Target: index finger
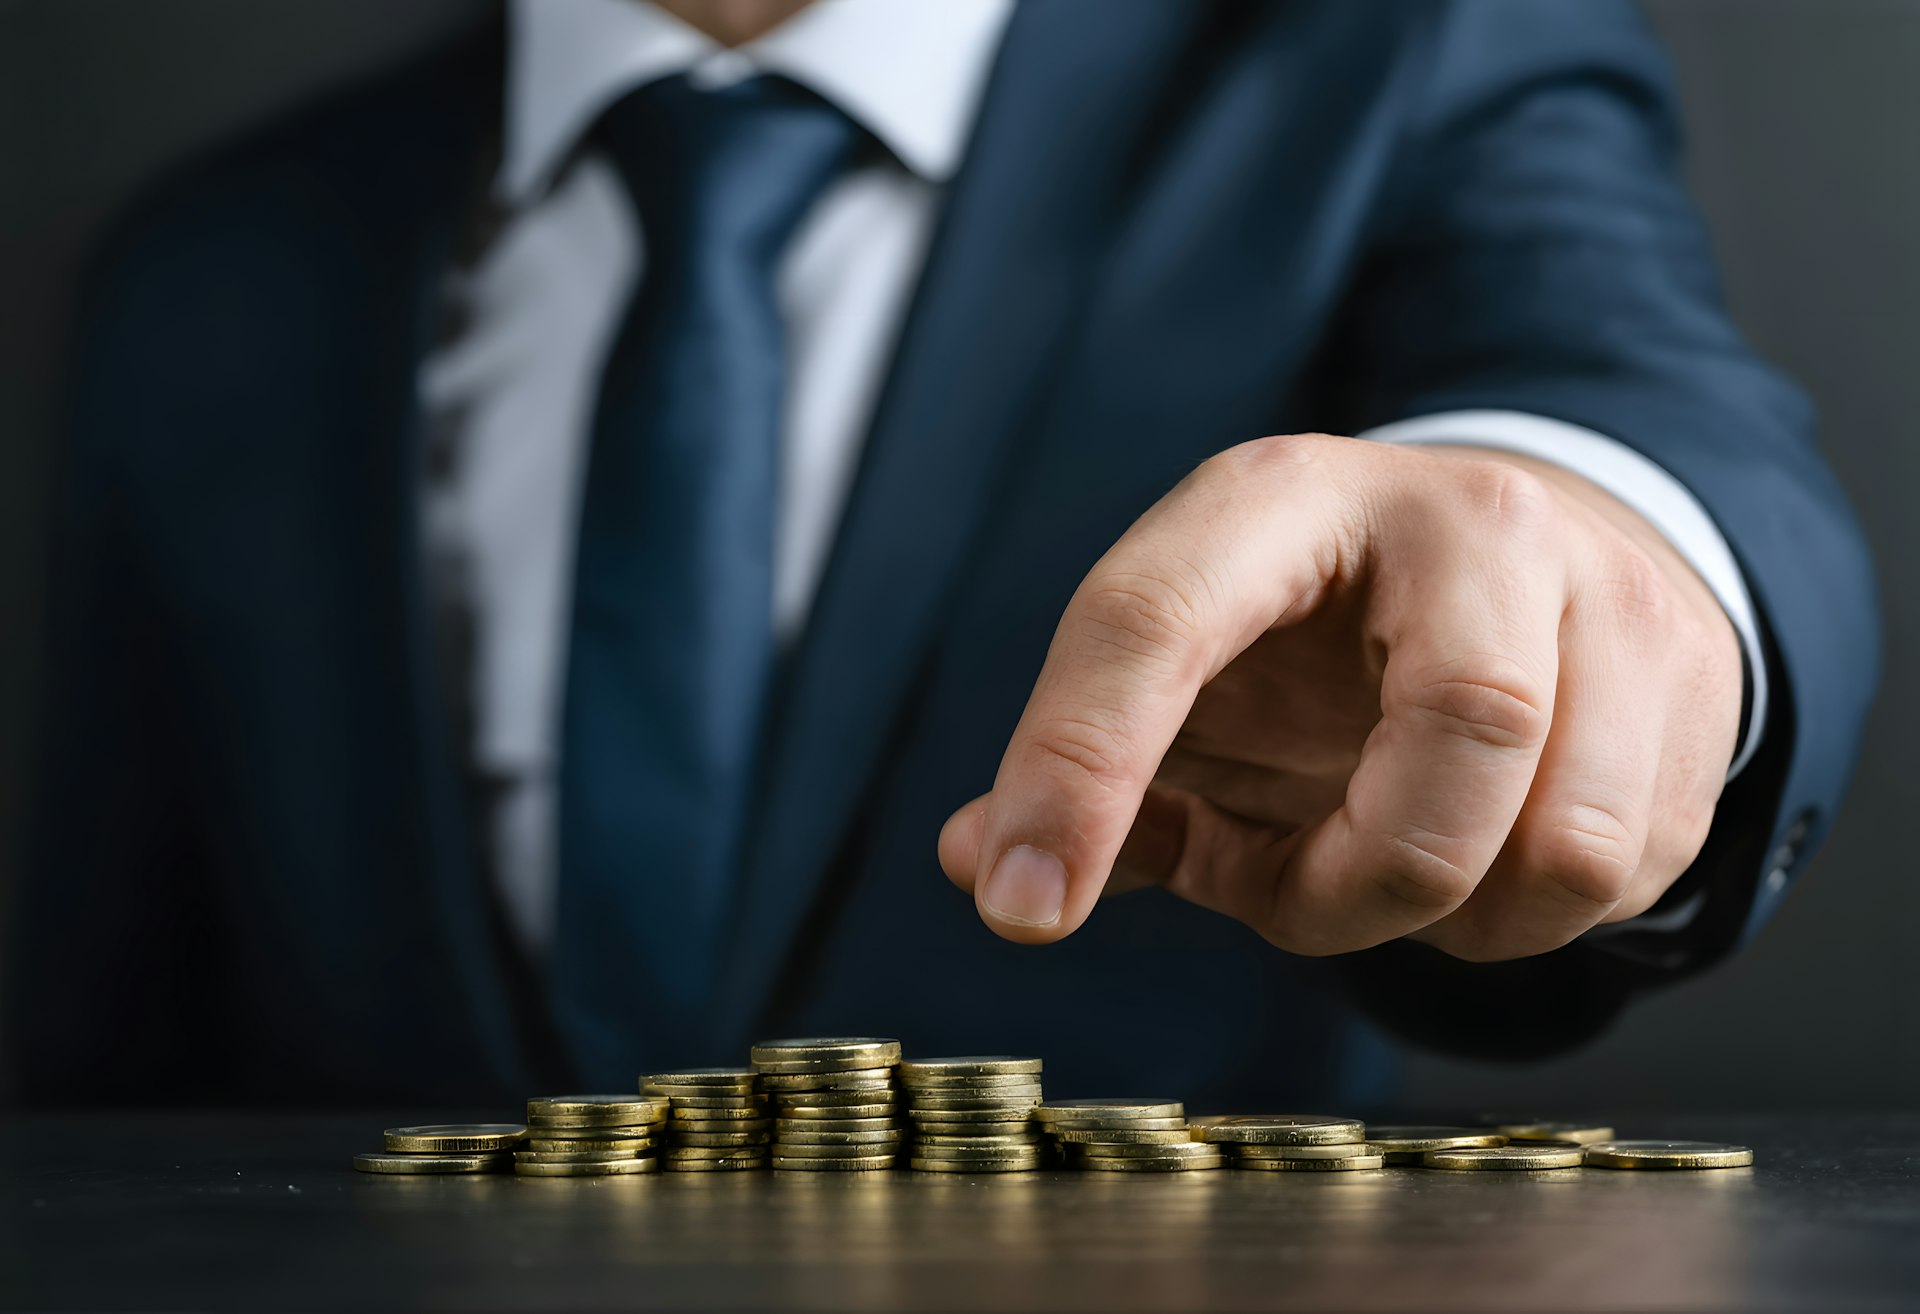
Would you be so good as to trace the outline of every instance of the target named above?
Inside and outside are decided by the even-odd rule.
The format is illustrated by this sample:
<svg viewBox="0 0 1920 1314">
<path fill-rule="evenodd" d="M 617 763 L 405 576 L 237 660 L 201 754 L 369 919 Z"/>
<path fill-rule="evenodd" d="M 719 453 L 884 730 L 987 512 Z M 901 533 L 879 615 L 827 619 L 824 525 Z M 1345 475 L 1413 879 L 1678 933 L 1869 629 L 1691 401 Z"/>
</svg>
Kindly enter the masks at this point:
<svg viewBox="0 0 1920 1314">
<path fill-rule="evenodd" d="M 1352 441 L 1316 438 L 1261 439 L 1212 458 L 1141 518 L 1087 575 L 1063 615 L 1032 694 L 1002 759 L 981 823 L 974 884 L 977 907 L 985 921 L 1006 938 L 1035 943 L 1060 939 L 1083 923 L 1101 893 L 1147 788 L 1203 685 L 1266 629 L 1311 602 L 1340 569 L 1342 555 L 1357 536 L 1357 512 L 1340 479 L 1329 479 L 1328 447 Z"/>
</svg>

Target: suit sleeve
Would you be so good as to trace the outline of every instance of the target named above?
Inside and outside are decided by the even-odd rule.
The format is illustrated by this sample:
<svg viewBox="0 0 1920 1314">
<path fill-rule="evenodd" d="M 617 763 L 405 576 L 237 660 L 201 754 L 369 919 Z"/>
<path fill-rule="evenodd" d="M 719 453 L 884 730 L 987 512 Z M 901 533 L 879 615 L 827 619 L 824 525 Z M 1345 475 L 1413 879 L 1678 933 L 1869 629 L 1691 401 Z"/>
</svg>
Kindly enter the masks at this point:
<svg viewBox="0 0 1920 1314">
<path fill-rule="evenodd" d="M 1816 450 L 1807 400 L 1742 341 L 1723 308 L 1705 231 L 1676 176 L 1677 128 L 1666 59 L 1637 13 L 1625 4 L 1538 5 L 1525 0 L 1462 0 L 1426 7 L 1408 46 L 1403 134 L 1364 257 L 1326 353 L 1348 432 L 1451 411 L 1520 411 L 1592 430 L 1640 452 L 1694 494 L 1732 549 L 1757 610 L 1771 703 L 1751 762 L 1725 791 L 1704 853 L 1638 930 L 1585 939 L 1554 953 L 1508 965 L 1470 966 L 1407 943 L 1357 956 L 1348 966 L 1358 1000 L 1391 1031 L 1447 1049 L 1497 1057 L 1564 1049 L 1600 1029 L 1636 993 L 1706 967 L 1736 949 L 1776 908 L 1827 830 L 1849 780 L 1878 673 L 1879 630 L 1871 561 L 1847 500 Z"/>
</svg>

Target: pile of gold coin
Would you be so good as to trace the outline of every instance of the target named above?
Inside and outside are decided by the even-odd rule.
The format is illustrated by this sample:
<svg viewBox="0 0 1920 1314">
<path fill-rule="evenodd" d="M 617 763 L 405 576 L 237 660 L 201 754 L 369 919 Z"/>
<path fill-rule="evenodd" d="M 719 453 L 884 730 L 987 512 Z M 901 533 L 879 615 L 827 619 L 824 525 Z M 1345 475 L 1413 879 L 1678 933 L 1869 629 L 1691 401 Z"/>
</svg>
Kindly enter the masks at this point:
<svg viewBox="0 0 1920 1314">
<path fill-rule="evenodd" d="M 505 1123 L 414 1126 L 387 1129 L 383 1136 L 383 1150 L 356 1155 L 353 1167 L 364 1172 L 405 1175 L 501 1172 L 513 1167 L 513 1150 L 527 1138 L 526 1126 Z"/>
<path fill-rule="evenodd" d="M 1005 1056 L 969 1056 L 901 1062 L 899 1071 L 913 1133 L 907 1150 L 909 1166 L 920 1171 L 957 1173 L 1033 1171 L 1052 1162 L 1047 1141 L 1031 1117 L 1042 1098 L 1040 1059 Z"/>
<path fill-rule="evenodd" d="M 1182 1101 L 1170 1099 L 1043 1100 L 1040 1058 L 996 1056 L 903 1060 L 900 1041 L 871 1037 L 770 1040 L 751 1047 L 751 1066 L 659 1073 L 640 1078 L 640 1094 L 549 1097 L 528 1101 L 526 1123 L 389 1128 L 381 1151 L 355 1156 L 356 1169 L 387 1174 L 514 1172 L 529 1177 L 629 1175 L 657 1171 L 864 1171 L 905 1166 L 928 1173 L 1026 1173 L 1055 1165 L 1100 1172 L 1175 1172 L 1228 1168 L 1265 1172 L 1348 1172 L 1413 1167 L 1442 1171 L 1696 1170 L 1746 1167 L 1754 1161 L 1746 1146 L 1690 1141 L 1618 1140 L 1611 1125 L 1487 1116 L 1474 1126 L 1369 1126 L 1353 1118 L 1314 1114 L 1217 1115 L 1188 1118 Z"/>
<path fill-rule="evenodd" d="M 1218 1169 L 1225 1161 L 1220 1147 L 1195 1138 L 1180 1100 L 1087 1099 L 1049 1102 L 1038 1107 L 1036 1118 L 1063 1151 L 1068 1164 L 1083 1170 L 1113 1172 L 1168 1172 Z"/>
<path fill-rule="evenodd" d="M 773 1103 L 771 1162 L 773 1169 L 791 1171 L 870 1171 L 895 1167 L 903 1138 L 895 1079 L 902 1048 L 897 1040 L 868 1037 L 829 1038 L 771 1040 L 754 1045 L 749 1053 L 761 1086 Z"/>
<path fill-rule="evenodd" d="M 514 1172 L 522 1177 L 585 1177 L 622 1176 L 658 1171 L 660 1164 L 659 1154 L 669 1110 L 668 1100 L 658 1096 L 605 1094 L 530 1098 L 527 1107 L 527 1139 L 514 1155 Z"/>
<path fill-rule="evenodd" d="M 754 1068 L 730 1067 L 654 1074 L 640 1079 L 643 1093 L 664 1097 L 670 1104 L 663 1164 L 671 1172 L 697 1172 L 755 1170 L 767 1167 L 772 1120 Z"/>
</svg>

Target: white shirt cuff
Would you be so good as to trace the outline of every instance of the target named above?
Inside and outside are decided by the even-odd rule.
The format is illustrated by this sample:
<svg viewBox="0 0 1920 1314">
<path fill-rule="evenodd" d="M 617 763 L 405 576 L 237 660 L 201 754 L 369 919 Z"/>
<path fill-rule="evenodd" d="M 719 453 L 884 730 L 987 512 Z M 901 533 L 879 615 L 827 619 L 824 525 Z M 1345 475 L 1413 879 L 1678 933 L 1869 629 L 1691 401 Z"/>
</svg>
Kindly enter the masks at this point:
<svg viewBox="0 0 1920 1314">
<path fill-rule="evenodd" d="M 1758 745 L 1765 723 L 1768 697 L 1766 671 L 1753 605 L 1742 574 L 1728 544 L 1699 501 L 1673 475 L 1622 442 L 1586 428 L 1524 412 L 1485 410 L 1442 413 L 1391 423 L 1357 435 L 1365 439 L 1407 445 L 1462 445 L 1508 451 L 1545 461 L 1582 476 L 1634 510 L 1674 547 L 1712 591 L 1738 634 L 1746 660 L 1750 694 L 1748 717 L 1726 777 L 1730 780 L 1747 765 Z"/>
</svg>

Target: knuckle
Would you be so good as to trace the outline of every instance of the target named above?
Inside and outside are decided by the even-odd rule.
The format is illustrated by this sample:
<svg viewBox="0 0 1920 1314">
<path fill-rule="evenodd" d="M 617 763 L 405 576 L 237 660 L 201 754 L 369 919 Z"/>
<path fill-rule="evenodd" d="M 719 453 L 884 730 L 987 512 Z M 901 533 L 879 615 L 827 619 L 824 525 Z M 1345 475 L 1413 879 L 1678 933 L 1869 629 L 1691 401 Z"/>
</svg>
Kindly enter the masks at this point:
<svg viewBox="0 0 1920 1314">
<path fill-rule="evenodd" d="M 1385 853 L 1370 875 L 1379 889 L 1399 902 L 1428 914 L 1441 915 L 1463 904 L 1478 885 L 1478 876 L 1455 863 L 1440 851 L 1448 842 L 1442 837 L 1417 833 L 1385 836 Z"/>
<path fill-rule="evenodd" d="M 1675 620 L 1675 604 L 1670 583 L 1648 554 L 1637 547 L 1627 547 L 1613 554 L 1600 584 L 1603 608 L 1619 630 L 1644 641 L 1658 641 L 1672 630 Z"/>
<path fill-rule="evenodd" d="M 1323 434 L 1303 434 L 1271 435 L 1239 444 L 1222 452 L 1209 463 L 1218 462 L 1219 474 L 1237 479 L 1247 475 L 1274 472 L 1291 475 L 1324 459 L 1330 446 L 1339 441 Z"/>
<path fill-rule="evenodd" d="M 1534 844 L 1527 856 L 1528 866 L 1579 905 L 1608 910 L 1628 894 L 1641 865 L 1644 846 L 1632 828 L 1615 813 L 1603 807 L 1583 803 L 1570 809 L 1566 817 Z"/>
<path fill-rule="evenodd" d="M 1175 581 L 1165 574 L 1130 571 L 1108 571 L 1088 581 L 1079 608 L 1083 637 L 1100 649 L 1177 674 L 1195 660 L 1201 631 L 1200 609 L 1195 600 L 1197 581 Z"/>
<path fill-rule="evenodd" d="M 1545 742 L 1551 720 L 1549 696 L 1537 680 L 1510 659 L 1482 653 L 1456 660 L 1397 691 L 1396 701 L 1443 732 L 1496 748 L 1535 751 Z"/>
<path fill-rule="evenodd" d="M 1556 496 L 1543 480 L 1523 469 L 1495 460 L 1460 462 L 1464 501 L 1479 517 L 1482 532 L 1490 528 L 1493 532 L 1526 543 L 1540 542 L 1550 530 L 1556 515 Z"/>
<path fill-rule="evenodd" d="M 1028 749 L 1041 767 L 1055 774 L 1064 773 L 1108 790 L 1123 791 L 1128 782 L 1128 738 L 1124 730 L 1089 717 L 1057 718 L 1036 727 L 1028 740 Z"/>
</svg>

